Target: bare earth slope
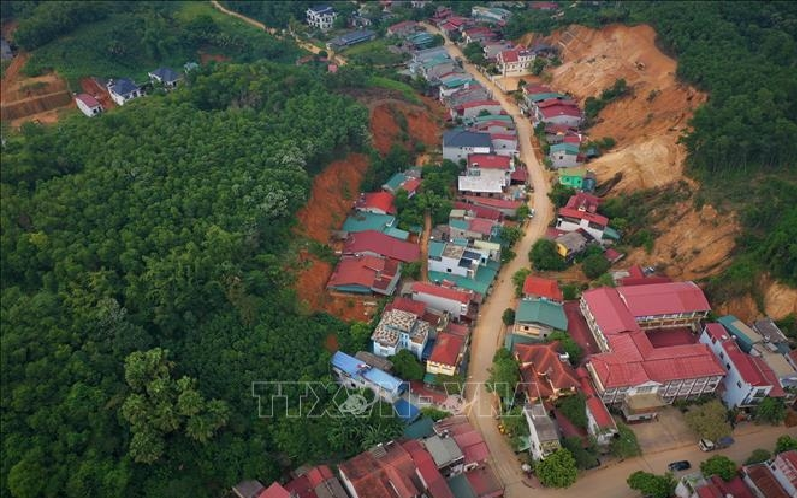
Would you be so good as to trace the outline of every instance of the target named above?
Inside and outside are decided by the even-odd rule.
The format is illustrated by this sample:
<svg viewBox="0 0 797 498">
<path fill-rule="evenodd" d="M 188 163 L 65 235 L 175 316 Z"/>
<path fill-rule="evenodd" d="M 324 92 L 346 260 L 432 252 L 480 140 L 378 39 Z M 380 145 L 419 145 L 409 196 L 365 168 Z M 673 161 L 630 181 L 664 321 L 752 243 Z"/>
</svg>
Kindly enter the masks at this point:
<svg viewBox="0 0 797 498">
<path fill-rule="evenodd" d="M 622 98 L 606 106 L 589 132 L 591 138 L 613 137 L 618 143 L 614 149 L 591 164 L 601 183 L 622 172 L 622 180 L 614 187 L 612 194 L 685 182 L 690 189 L 697 190 L 693 182 L 683 174 L 687 152 L 677 140 L 686 129 L 693 110 L 706 101 L 708 95 L 676 80 L 677 61 L 661 52 L 655 45 L 655 31 L 649 25 L 631 27 L 614 25 L 599 29 L 576 26 L 554 32 L 547 41 L 563 47 L 563 64 L 552 71 L 551 87 L 574 94 L 582 104 L 588 96 L 596 96 L 622 77 L 633 90 L 632 96 Z M 673 204 L 653 216 L 657 221 L 654 227 L 659 235 L 650 256 L 640 248 L 628 255 L 627 263 L 664 264 L 669 275 L 681 279 L 698 279 L 717 274 L 729 265 L 740 227 L 735 212 L 719 212 L 708 204 L 697 209 L 692 201 Z M 795 311 L 797 291 L 766 280 L 762 285 L 766 312 L 775 318 Z M 758 313 L 751 298 L 725 304 L 726 311 L 751 316 Z M 528 34 L 522 41 L 532 41 Z"/>
</svg>

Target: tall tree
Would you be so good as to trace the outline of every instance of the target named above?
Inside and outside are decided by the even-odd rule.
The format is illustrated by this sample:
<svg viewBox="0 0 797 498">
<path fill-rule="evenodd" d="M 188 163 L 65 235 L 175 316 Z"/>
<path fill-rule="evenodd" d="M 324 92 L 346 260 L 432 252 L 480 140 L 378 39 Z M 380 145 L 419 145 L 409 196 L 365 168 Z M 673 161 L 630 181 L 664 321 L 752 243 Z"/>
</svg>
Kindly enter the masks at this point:
<svg viewBox="0 0 797 498">
<path fill-rule="evenodd" d="M 536 474 L 542 484 L 547 487 L 562 488 L 567 488 L 576 482 L 577 470 L 576 462 L 571 453 L 566 448 L 560 448 L 543 460 L 535 463 L 534 468 Z"/>
</svg>

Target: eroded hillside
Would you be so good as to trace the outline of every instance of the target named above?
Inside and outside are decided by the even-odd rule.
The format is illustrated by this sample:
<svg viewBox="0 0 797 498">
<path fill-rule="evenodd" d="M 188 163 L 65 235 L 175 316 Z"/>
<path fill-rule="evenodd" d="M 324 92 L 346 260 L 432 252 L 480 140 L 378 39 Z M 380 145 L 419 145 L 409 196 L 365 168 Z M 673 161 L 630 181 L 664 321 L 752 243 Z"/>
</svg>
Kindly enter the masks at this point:
<svg viewBox="0 0 797 498">
<path fill-rule="evenodd" d="M 689 190 L 697 191 L 695 183 L 683 175 L 687 152 L 678 140 L 687 127 L 693 111 L 707 99 L 707 95 L 675 79 L 677 62 L 656 47 L 656 33 L 649 25 L 632 27 L 615 25 L 599 29 L 576 26 L 554 32 L 546 41 L 563 48 L 563 64 L 550 72 L 551 87 L 574 95 L 582 104 L 587 97 L 596 96 L 622 78 L 632 90 L 632 95 L 611 102 L 599 114 L 597 122 L 588 131 L 590 138 L 613 137 L 617 142 L 616 147 L 590 164 L 601 183 L 621 173 L 623 178 L 613 189 L 611 194 L 671 185 L 681 190 L 684 182 Z M 667 205 L 651 216 L 658 236 L 651 254 L 638 247 L 627 258 L 626 263 L 662 264 L 669 276 L 680 279 L 699 279 L 717 274 L 730 264 L 736 239 L 741 231 L 737 213 L 687 199 Z M 761 289 L 766 312 L 778 318 L 794 311 L 797 291 L 766 281 Z M 747 315 L 756 314 L 748 305 L 752 298 L 729 304 L 726 311 Z M 528 44 L 533 39 L 529 34 L 522 41 Z"/>
</svg>

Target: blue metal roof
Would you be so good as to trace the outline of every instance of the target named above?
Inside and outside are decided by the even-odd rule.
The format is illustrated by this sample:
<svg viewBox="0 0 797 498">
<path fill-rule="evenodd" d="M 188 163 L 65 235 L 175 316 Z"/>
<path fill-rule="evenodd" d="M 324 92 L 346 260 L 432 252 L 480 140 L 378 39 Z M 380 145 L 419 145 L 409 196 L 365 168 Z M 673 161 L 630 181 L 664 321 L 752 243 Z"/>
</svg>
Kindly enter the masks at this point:
<svg viewBox="0 0 797 498">
<path fill-rule="evenodd" d="M 399 392 L 404 382 L 400 379 L 394 377 L 379 369 L 368 367 L 363 368 L 363 362 L 345 353 L 338 351 L 332 357 L 332 366 L 343 371 L 353 377 L 359 376 L 384 389 L 391 392 Z"/>
<path fill-rule="evenodd" d="M 410 423 L 418 417 L 420 413 L 420 409 L 414 405 L 405 400 L 401 399 L 394 404 L 394 408 L 399 419 L 400 419 L 406 423 Z"/>
</svg>

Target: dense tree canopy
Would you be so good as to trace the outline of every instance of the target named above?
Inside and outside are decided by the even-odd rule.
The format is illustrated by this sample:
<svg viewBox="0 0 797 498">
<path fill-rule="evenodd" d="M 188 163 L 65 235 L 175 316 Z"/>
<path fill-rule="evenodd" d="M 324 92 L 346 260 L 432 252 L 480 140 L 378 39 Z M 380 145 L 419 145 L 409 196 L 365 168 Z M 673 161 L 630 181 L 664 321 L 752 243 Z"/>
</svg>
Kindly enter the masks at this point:
<svg viewBox="0 0 797 498">
<path fill-rule="evenodd" d="M 715 441 L 731 434 L 731 427 L 727 420 L 727 410 L 721 402 L 716 399 L 705 404 L 696 407 L 689 411 L 685 416 L 686 423 L 690 428 L 702 438 Z"/>
<path fill-rule="evenodd" d="M 658 475 L 641 471 L 633 472 L 628 478 L 627 482 L 630 488 L 652 498 L 668 498 L 674 494 L 677 483 L 671 474 Z"/>
<path fill-rule="evenodd" d="M 564 448 L 560 448 L 543 460 L 535 463 L 534 468 L 536 474 L 542 484 L 547 487 L 560 488 L 566 488 L 575 483 L 577 475 L 577 470 L 576 461 L 568 449 Z"/>
<path fill-rule="evenodd" d="M 167 96 L 149 96 L 92 120 L 77 115 L 49 128 L 31 124 L 7 138 L 3 151 L 0 229 L 2 299 L 0 313 L 2 381 L 1 398 L 3 494 L 21 497 L 214 496 L 245 477 L 269 482 L 280 475 L 279 464 L 290 466 L 358 453 L 367 444 L 398 435 L 401 426 L 394 417 L 285 418 L 285 408 L 261 419 L 257 396 L 272 394 L 256 381 L 305 380 L 328 382 L 330 353 L 323 347 L 333 335 L 342 349 L 354 353 L 364 334 L 326 315 L 301 315 L 291 285 L 293 213 L 305 203 L 312 175 L 348 150 L 367 148 L 367 111 L 349 99 L 327 91 L 325 80 L 300 69 L 261 63 L 252 65 L 223 65 L 193 75 L 187 86 Z M 317 389 L 321 407 L 337 408 L 332 389 Z M 156 400 L 146 383 L 164 389 Z"/>
<path fill-rule="evenodd" d="M 700 470 L 705 476 L 718 475 L 725 481 L 730 481 L 737 474 L 737 466 L 735 462 L 728 457 L 723 455 L 715 455 L 700 464 Z"/>
</svg>

